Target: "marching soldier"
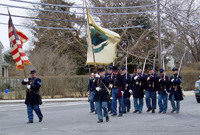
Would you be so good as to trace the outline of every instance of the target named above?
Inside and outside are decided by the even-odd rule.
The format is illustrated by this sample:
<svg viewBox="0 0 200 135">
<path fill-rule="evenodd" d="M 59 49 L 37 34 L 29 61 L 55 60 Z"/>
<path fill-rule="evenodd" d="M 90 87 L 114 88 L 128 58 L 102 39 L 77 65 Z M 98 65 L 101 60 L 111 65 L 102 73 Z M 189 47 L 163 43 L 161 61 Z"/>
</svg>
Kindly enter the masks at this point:
<svg viewBox="0 0 200 135">
<path fill-rule="evenodd" d="M 91 112 L 89 113 L 91 113 L 95 112 L 96 114 L 95 106 L 94 103 L 95 103 L 94 98 L 94 96 L 96 92 L 93 88 L 92 90 L 92 86 L 95 81 L 95 77 L 94 79 L 95 74 L 93 73 L 92 72 L 91 76 L 88 81 L 88 87 L 87 92 L 89 96 L 90 108 Z"/>
<path fill-rule="evenodd" d="M 142 113 L 143 105 L 144 89 L 144 85 L 146 77 L 144 73 L 142 76 L 142 68 L 139 64 L 137 67 L 137 73 L 132 76 L 131 87 L 132 88 L 128 91 L 131 93 L 133 92 L 133 93 L 134 109 L 136 109 L 132 112 L 135 113 L 139 112 L 140 114 Z M 139 104 L 138 102 L 139 100 Z"/>
<path fill-rule="evenodd" d="M 107 103 L 109 95 L 107 89 L 108 91 L 109 80 L 105 75 L 105 68 L 104 70 L 103 68 L 99 70 L 99 75 L 97 74 L 95 74 L 95 77 L 98 78 L 98 85 L 96 81 L 94 82 L 92 87 L 97 91 L 95 94 L 94 99 L 96 103 L 96 107 L 97 111 L 98 119 L 97 123 L 102 123 L 103 121 L 102 108 L 104 112 L 103 113 L 105 118 L 106 116 L 106 122 L 110 121 L 109 120 L 108 111 Z"/>
<path fill-rule="evenodd" d="M 40 95 L 39 94 L 39 90 L 42 84 L 41 79 L 36 77 L 36 70 L 31 70 L 31 78 L 26 78 L 22 81 L 22 85 L 27 85 L 27 87 L 25 103 L 27 106 L 27 110 L 29 122 L 28 120 L 27 124 L 32 123 L 33 123 L 33 109 L 37 115 L 39 119 L 39 122 L 42 122 L 43 116 L 43 114 L 42 114 L 40 109 L 39 106 L 41 99 Z"/>
<path fill-rule="evenodd" d="M 149 70 L 149 74 L 145 77 L 147 78 L 146 81 L 145 91 L 146 99 L 146 104 L 148 109 L 147 112 L 151 111 L 152 109 L 152 113 L 155 113 L 156 105 L 156 90 L 157 90 L 156 88 L 158 79 L 159 79 L 157 74 L 153 72 L 155 71 L 154 70 L 153 67 L 150 67 Z M 152 104 L 149 102 L 152 101 Z"/>
<path fill-rule="evenodd" d="M 164 115 L 165 114 L 167 110 L 168 95 L 167 93 L 169 90 L 169 86 L 168 88 L 169 84 L 169 78 L 166 74 L 165 76 L 165 72 L 164 69 L 159 69 L 160 76 L 158 88 L 158 95 L 159 93 L 158 100 L 159 112 L 157 113 L 162 113 L 162 111 Z"/>
<path fill-rule="evenodd" d="M 122 78 L 122 77 L 119 72 L 119 70 L 117 66 L 114 66 L 113 69 L 113 77 L 111 81 L 112 83 L 113 84 L 109 86 L 112 87 L 112 107 L 113 111 L 112 109 L 113 113 L 112 116 L 116 116 L 117 114 L 117 99 L 119 103 L 119 113 L 118 117 L 124 116 L 123 115 L 123 96 L 125 88 L 126 80 Z"/>
<path fill-rule="evenodd" d="M 113 67 L 112 66 L 108 66 L 108 69 L 106 74 L 104 75 L 107 77 L 108 77 L 110 82 L 111 82 L 111 79 L 113 75 L 112 70 Z M 109 111 L 111 115 L 112 113 L 112 101 L 110 98 L 108 101 L 108 113 Z M 112 89 L 110 87 L 110 93 L 112 93 Z M 110 83 L 108 84 L 110 85 Z M 112 96 L 111 94 L 110 96 Z"/>
<path fill-rule="evenodd" d="M 124 100 L 123 105 L 124 103 L 123 108 L 123 113 L 129 112 L 130 110 L 130 93 L 129 92 L 131 79 L 131 75 L 128 73 L 127 72 L 126 67 L 122 67 L 121 70 L 122 70 L 122 74 L 123 80 L 126 80 L 125 90 L 123 96 L 123 102 Z"/>
<path fill-rule="evenodd" d="M 170 77 L 170 83 L 171 83 L 170 87 L 171 91 L 170 90 L 169 100 L 171 100 L 171 105 L 173 109 L 171 112 L 172 114 L 175 110 L 177 114 L 178 112 L 179 114 L 180 108 L 180 101 L 183 100 L 183 96 L 181 88 L 182 77 L 180 75 L 178 78 L 178 68 L 174 67 L 172 70 L 173 72 L 173 76 Z M 174 100 L 176 101 L 176 106 L 174 101 Z"/>
</svg>

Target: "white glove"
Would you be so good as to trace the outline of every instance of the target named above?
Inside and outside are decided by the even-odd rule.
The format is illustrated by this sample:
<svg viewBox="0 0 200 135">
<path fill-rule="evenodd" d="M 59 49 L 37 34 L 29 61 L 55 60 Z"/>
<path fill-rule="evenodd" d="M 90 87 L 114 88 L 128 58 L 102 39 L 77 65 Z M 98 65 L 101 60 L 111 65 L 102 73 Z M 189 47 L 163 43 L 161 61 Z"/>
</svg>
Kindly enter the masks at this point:
<svg viewBox="0 0 200 135">
<path fill-rule="evenodd" d="M 139 77 L 137 76 L 135 76 L 134 79 L 135 80 Z"/>
<path fill-rule="evenodd" d="M 24 82 L 28 82 L 29 81 L 27 77 L 26 79 L 25 77 Z"/>
<path fill-rule="evenodd" d="M 159 83 L 161 80 L 162 79 L 159 79 Z"/>
<path fill-rule="evenodd" d="M 134 92 L 130 89 L 129 92 L 130 93 Z"/>
<path fill-rule="evenodd" d="M 110 100 L 113 100 L 113 97 L 110 97 Z"/>
<path fill-rule="evenodd" d="M 121 91 L 122 96 L 124 93 L 124 91 Z"/>
<path fill-rule="evenodd" d="M 99 78 L 101 77 L 97 74 L 95 74 L 96 79 L 97 78 Z"/>
<path fill-rule="evenodd" d="M 31 87 L 31 85 L 27 85 L 27 89 L 30 89 Z"/>
<path fill-rule="evenodd" d="M 113 86 L 113 84 L 111 84 L 110 83 L 109 88 L 112 88 Z"/>
<path fill-rule="evenodd" d="M 100 87 L 96 87 L 96 90 L 99 91 L 100 91 Z"/>
<path fill-rule="evenodd" d="M 173 82 L 175 80 L 173 79 L 170 81 Z"/>
</svg>

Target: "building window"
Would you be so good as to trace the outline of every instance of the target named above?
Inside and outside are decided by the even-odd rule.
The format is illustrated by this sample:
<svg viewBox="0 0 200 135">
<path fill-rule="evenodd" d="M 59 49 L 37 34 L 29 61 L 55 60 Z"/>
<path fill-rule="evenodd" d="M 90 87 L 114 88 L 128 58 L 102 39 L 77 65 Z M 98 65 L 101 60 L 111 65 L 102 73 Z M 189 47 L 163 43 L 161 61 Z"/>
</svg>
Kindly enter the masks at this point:
<svg viewBox="0 0 200 135">
<path fill-rule="evenodd" d="M 4 77 L 4 68 L 2 68 L 2 77 Z"/>
</svg>

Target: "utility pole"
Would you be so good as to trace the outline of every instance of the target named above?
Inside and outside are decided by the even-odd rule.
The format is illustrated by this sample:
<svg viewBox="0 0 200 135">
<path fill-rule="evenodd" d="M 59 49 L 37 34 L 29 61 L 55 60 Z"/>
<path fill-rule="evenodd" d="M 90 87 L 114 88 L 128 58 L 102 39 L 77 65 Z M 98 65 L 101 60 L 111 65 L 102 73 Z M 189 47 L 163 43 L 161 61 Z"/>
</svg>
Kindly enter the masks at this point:
<svg viewBox="0 0 200 135">
<path fill-rule="evenodd" d="M 158 60 L 159 68 L 162 68 L 162 64 L 161 51 L 161 32 L 160 17 L 160 0 L 157 0 L 157 16 L 158 30 Z"/>
</svg>

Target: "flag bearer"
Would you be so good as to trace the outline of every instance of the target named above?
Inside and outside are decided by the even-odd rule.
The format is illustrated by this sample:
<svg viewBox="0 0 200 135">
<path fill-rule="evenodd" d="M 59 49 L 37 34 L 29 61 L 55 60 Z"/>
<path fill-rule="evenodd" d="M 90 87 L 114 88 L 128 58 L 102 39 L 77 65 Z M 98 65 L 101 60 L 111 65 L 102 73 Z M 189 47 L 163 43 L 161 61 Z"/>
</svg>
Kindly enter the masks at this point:
<svg viewBox="0 0 200 135">
<path fill-rule="evenodd" d="M 42 122 L 43 116 L 39 107 L 39 100 L 40 96 L 39 94 L 39 90 L 42 84 L 41 79 L 36 77 L 36 70 L 31 70 L 31 78 L 25 78 L 22 82 L 23 85 L 27 85 L 27 87 L 25 103 L 27 106 L 27 111 L 29 122 L 28 120 L 27 124 L 32 123 L 33 123 L 33 109 L 37 115 L 39 119 L 39 122 Z"/>
<path fill-rule="evenodd" d="M 107 105 L 109 96 L 108 91 L 109 80 L 105 75 L 105 68 L 104 70 L 103 68 L 99 70 L 99 75 L 97 74 L 95 74 L 95 77 L 98 78 L 98 84 L 96 80 L 94 84 L 93 82 L 93 89 L 97 90 L 96 91 L 94 98 L 94 99 L 96 103 L 96 107 L 97 111 L 98 119 L 97 123 L 101 123 L 103 122 L 103 118 L 102 111 L 103 110 L 104 117 L 106 117 L 106 122 L 110 121 L 109 120 L 108 112 L 108 108 Z"/>
</svg>

